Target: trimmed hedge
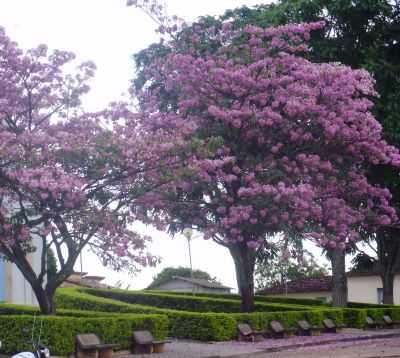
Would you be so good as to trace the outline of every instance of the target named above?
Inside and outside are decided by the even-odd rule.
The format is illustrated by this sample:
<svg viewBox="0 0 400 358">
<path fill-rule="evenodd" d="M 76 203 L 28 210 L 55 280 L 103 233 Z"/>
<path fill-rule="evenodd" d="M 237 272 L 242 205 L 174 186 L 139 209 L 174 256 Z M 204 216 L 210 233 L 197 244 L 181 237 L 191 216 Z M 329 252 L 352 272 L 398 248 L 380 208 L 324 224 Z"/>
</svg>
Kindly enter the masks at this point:
<svg viewBox="0 0 400 358">
<path fill-rule="evenodd" d="M 368 303 L 352 302 L 348 302 L 348 305 L 346 305 L 350 308 L 395 308 L 396 306 L 397 305 L 383 304 L 376 304 Z"/>
<path fill-rule="evenodd" d="M 230 313 L 237 313 L 241 312 L 241 305 L 238 300 L 230 299 L 214 298 L 209 296 L 203 297 L 176 294 L 174 295 L 143 291 L 132 291 L 112 289 L 81 289 L 81 292 L 85 292 L 91 295 L 114 299 L 132 304 L 138 304 L 167 309 L 173 309 L 182 311 L 199 312 Z M 255 311 L 260 312 L 293 311 L 311 309 L 315 309 L 315 307 L 301 305 L 257 302 L 255 304 Z"/>
<path fill-rule="evenodd" d="M 179 338 L 185 338 L 206 341 L 214 340 L 215 341 L 221 341 L 233 338 L 236 333 L 236 322 L 229 317 L 229 314 L 186 312 L 174 310 L 152 308 L 121 302 L 116 300 L 93 296 L 87 293 L 81 292 L 75 289 L 68 288 L 58 290 L 56 296 L 58 311 L 77 312 L 76 310 L 83 309 L 97 310 L 114 313 L 118 312 L 125 313 L 137 312 L 138 309 L 142 309 L 149 310 L 153 313 L 163 314 L 168 317 L 170 335 Z"/>
<path fill-rule="evenodd" d="M 289 327 L 297 328 L 297 322 L 302 319 L 306 319 L 313 325 L 322 326 L 322 320 L 325 318 L 331 318 L 338 324 L 344 323 L 343 310 L 339 309 L 330 309 L 328 310 L 314 310 L 308 311 L 286 312 L 280 312 L 264 313 L 260 312 L 250 313 L 232 314 L 231 316 L 235 318 L 237 322 L 242 322 L 249 323 L 255 330 L 263 330 L 268 327 L 269 322 L 273 320 L 279 320 L 285 328 L 291 328 Z"/>
<path fill-rule="evenodd" d="M 287 304 L 291 304 L 307 306 L 332 306 L 321 299 L 294 298 L 290 297 L 279 297 L 271 296 L 255 295 L 254 298 L 256 303 L 259 302 L 274 303 Z M 159 294 L 179 296 L 206 297 L 212 299 L 218 298 L 234 300 L 239 300 L 241 299 L 240 295 L 236 294 L 209 293 L 197 293 L 194 295 L 190 292 L 184 292 L 152 290 L 145 290 L 144 292 Z"/>
<path fill-rule="evenodd" d="M 131 336 L 133 330 L 142 329 L 150 329 L 158 339 L 164 339 L 167 335 L 168 322 L 167 317 L 160 315 L 133 315 L 123 314 L 99 317 L 97 318 L 79 317 L 37 316 L 35 337 L 39 335 L 40 326 L 42 321 L 41 341 L 48 346 L 52 355 L 66 355 L 74 352 L 74 339 L 76 334 L 85 333 L 95 333 L 106 343 L 118 343 L 121 349 L 127 349 L 130 345 Z M 21 315 L 0 315 L 0 336 L 3 344 L 2 351 L 9 354 L 19 351 L 31 349 L 31 331 L 28 335 L 23 333 L 25 328 L 29 328 L 33 327 L 34 317 L 23 314 Z M 97 313 L 98 317 L 102 314 Z"/>
<path fill-rule="evenodd" d="M 343 309 L 344 319 L 345 324 L 350 327 L 360 328 L 364 328 L 366 324 L 366 316 L 372 317 L 373 319 L 382 320 L 384 315 L 387 314 L 392 317 L 393 320 L 400 320 L 400 308 L 392 308 L 396 306 L 391 306 L 391 308 L 384 308 L 386 307 L 378 308 L 370 308 L 366 309 L 358 308 L 347 308 Z"/>
<path fill-rule="evenodd" d="M 77 310 L 97 311 L 106 312 L 150 314 L 155 313 L 163 314 L 163 310 L 148 306 L 133 304 L 129 304 L 96 296 L 90 295 L 74 288 L 64 288 L 56 290 L 55 303 L 57 308 Z"/>
<path fill-rule="evenodd" d="M 333 319 L 338 323 L 343 323 L 343 310 L 339 309 L 326 308 L 309 310 L 280 312 L 233 313 L 210 313 L 184 312 L 175 310 L 161 309 L 155 309 L 168 316 L 169 324 L 169 332 L 172 337 L 192 339 L 203 341 L 222 341 L 236 338 L 237 332 L 237 323 L 244 322 L 248 322 L 258 329 L 265 329 L 270 321 L 274 319 L 278 319 L 282 321 L 285 326 L 295 326 L 297 321 L 302 318 L 306 318 L 313 324 L 321 325 L 323 318 L 328 317 Z M 71 308 L 88 307 L 87 299 L 93 309 L 94 303 L 98 300 L 98 308 L 113 312 L 117 312 L 120 308 L 127 312 L 131 306 L 136 310 L 138 306 L 111 299 L 91 296 L 89 293 L 81 292 L 76 293 L 76 290 L 70 289 L 66 290 L 62 289 L 57 295 L 58 297 L 63 296 L 72 296 L 68 299 L 64 299 L 61 301 L 69 305 L 58 307 Z"/>
<path fill-rule="evenodd" d="M 59 310 L 60 314 L 66 314 L 73 315 L 78 314 L 80 308 L 110 312 L 115 315 L 115 311 L 128 313 L 143 310 L 147 313 L 161 313 L 168 317 L 170 335 L 174 337 L 193 339 L 203 341 L 220 341 L 234 339 L 237 333 L 236 328 L 238 322 L 248 322 L 256 329 L 264 330 L 272 319 L 278 319 L 285 327 L 296 327 L 298 319 L 307 319 L 312 325 L 321 325 L 324 318 L 331 318 L 338 324 L 345 324 L 350 327 L 363 328 L 365 324 L 365 318 L 367 314 L 375 318 L 381 319 L 385 313 L 390 314 L 395 320 L 400 320 L 400 308 L 370 308 L 366 309 L 356 308 L 350 308 L 342 309 L 326 307 L 316 307 L 295 311 L 240 313 L 210 313 L 188 312 L 169 309 L 153 308 L 148 306 L 126 303 L 114 299 L 94 296 L 90 293 L 94 291 L 98 293 L 104 291 L 94 290 L 84 290 L 80 292 L 75 289 L 63 289 L 57 292 L 58 307 L 65 310 Z M 129 295 L 129 291 L 114 291 L 106 291 L 111 292 L 113 297 L 122 297 L 126 299 L 125 293 Z M 183 298 L 174 296 L 174 300 Z"/>
</svg>

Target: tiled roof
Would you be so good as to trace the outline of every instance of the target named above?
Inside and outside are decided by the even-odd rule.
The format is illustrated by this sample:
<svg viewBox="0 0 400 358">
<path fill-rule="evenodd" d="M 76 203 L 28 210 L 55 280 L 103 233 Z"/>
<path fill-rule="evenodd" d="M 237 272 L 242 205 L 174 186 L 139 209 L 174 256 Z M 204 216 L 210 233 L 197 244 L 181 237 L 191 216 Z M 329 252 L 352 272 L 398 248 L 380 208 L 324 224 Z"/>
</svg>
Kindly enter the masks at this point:
<svg viewBox="0 0 400 358">
<path fill-rule="evenodd" d="M 230 287 L 224 286 L 218 283 L 207 281 L 209 280 L 202 279 L 190 278 L 186 277 L 174 276 L 173 278 L 187 282 L 192 283 L 199 286 L 208 288 L 225 289 L 230 289 Z"/>
<path fill-rule="evenodd" d="M 105 277 L 103 276 L 88 275 L 83 277 L 84 280 L 88 280 L 101 281 L 105 279 Z"/>
<path fill-rule="evenodd" d="M 317 292 L 328 292 L 332 290 L 332 276 L 323 276 L 325 277 L 313 278 L 306 278 L 287 282 L 286 285 L 279 285 L 261 290 L 256 294 L 266 294 L 264 295 L 273 294 L 298 293 Z"/>
</svg>

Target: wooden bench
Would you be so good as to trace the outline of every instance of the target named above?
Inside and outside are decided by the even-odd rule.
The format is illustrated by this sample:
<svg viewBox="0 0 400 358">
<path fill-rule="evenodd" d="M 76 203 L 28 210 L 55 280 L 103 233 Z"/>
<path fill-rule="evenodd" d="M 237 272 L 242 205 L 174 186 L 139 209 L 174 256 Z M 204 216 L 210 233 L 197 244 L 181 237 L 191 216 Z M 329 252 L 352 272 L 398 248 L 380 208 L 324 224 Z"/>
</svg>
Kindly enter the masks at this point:
<svg viewBox="0 0 400 358">
<path fill-rule="evenodd" d="M 87 334 L 78 334 L 75 339 L 75 358 L 111 358 L 113 355 L 113 349 L 119 345 L 113 344 L 105 344 L 101 342 L 97 335 L 92 333 Z"/>
<path fill-rule="evenodd" d="M 132 347 L 131 352 L 137 354 L 160 353 L 164 352 L 165 343 L 169 343 L 171 342 L 166 340 L 160 341 L 154 340 L 154 339 L 150 331 L 144 330 L 140 331 L 134 331 L 132 338 Z"/>
<path fill-rule="evenodd" d="M 338 333 L 341 329 L 345 327 L 345 325 L 341 324 L 336 324 L 332 319 L 328 318 L 327 318 L 323 320 L 323 324 L 325 329 L 325 332 L 332 333 Z"/>
<path fill-rule="evenodd" d="M 396 320 L 392 320 L 392 318 L 388 315 L 384 315 L 383 318 L 383 323 L 384 321 L 387 326 L 387 327 L 392 328 L 398 328 L 400 325 L 400 321 Z"/>
<path fill-rule="evenodd" d="M 257 331 L 253 330 L 251 326 L 249 324 L 245 323 L 240 323 L 237 325 L 238 331 L 238 340 L 241 341 L 248 341 L 252 342 L 256 341 L 260 341 L 264 338 L 263 335 L 267 332 L 261 331 Z"/>
<path fill-rule="evenodd" d="M 296 331 L 294 328 L 289 328 L 285 329 L 281 323 L 278 321 L 274 320 L 270 322 L 271 334 L 273 338 L 287 338 L 293 336 L 295 336 L 294 335 Z"/>
<path fill-rule="evenodd" d="M 384 320 L 380 321 L 381 320 L 376 320 L 369 316 L 366 316 L 366 324 L 367 328 L 371 329 L 375 329 L 382 328 L 385 326 L 386 326 L 386 322 Z"/>
<path fill-rule="evenodd" d="M 308 336 L 319 336 L 321 333 L 321 327 L 315 326 L 311 326 L 308 321 L 304 320 L 301 320 L 297 322 L 299 329 L 299 335 Z"/>
</svg>

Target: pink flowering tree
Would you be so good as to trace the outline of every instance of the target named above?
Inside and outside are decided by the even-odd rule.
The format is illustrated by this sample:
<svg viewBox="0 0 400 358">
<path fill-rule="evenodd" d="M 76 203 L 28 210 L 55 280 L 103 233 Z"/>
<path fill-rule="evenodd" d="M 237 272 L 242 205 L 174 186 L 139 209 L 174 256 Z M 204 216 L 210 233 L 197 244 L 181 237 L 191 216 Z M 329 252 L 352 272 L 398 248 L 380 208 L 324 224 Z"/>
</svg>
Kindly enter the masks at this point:
<svg viewBox="0 0 400 358">
<path fill-rule="evenodd" d="M 209 27 L 200 23 L 163 44 L 165 51 L 155 57 L 142 74 L 146 81 L 138 95 L 144 117 L 150 123 L 154 115 L 165 127 L 179 119 L 194 126 L 189 134 L 193 157 L 185 163 L 186 171 L 180 179 L 166 185 L 158 195 L 152 194 L 147 203 L 152 202 L 151 214 L 166 221 L 174 232 L 190 227 L 201 231 L 206 239 L 211 239 L 229 250 L 234 260 L 243 311 L 253 311 L 254 267 L 257 252 L 271 236 L 277 233 L 295 233 L 335 252 L 342 252 L 347 245 L 360 239 L 357 233 L 358 228 L 390 224 L 397 221 L 395 211 L 389 204 L 391 195 L 387 189 L 370 185 L 364 171 L 369 164 L 383 163 L 398 166 L 400 162 L 398 151 L 381 140 L 381 127 L 370 112 L 372 105 L 370 97 L 375 95 L 373 78 L 364 70 L 355 70 L 337 63 L 313 63 L 306 59 L 307 44 L 311 30 L 322 27 L 322 23 L 291 25 L 265 29 L 252 26 L 234 32 L 228 22 L 221 27 Z M 208 40 L 208 47 L 202 46 L 204 39 Z"/>
<path fill-rule="evenodd" d="M 165 131 L 161 128 L 150 137 L 145 126 L 139 126 L 138 116 L 133 113 L 126 104 L 116 103 L 106 110 L 93 114 L 82 112 L 79 98 L 89 90 L 87 82 L 94 74 L 94 64 L 84 63 L 78 66 L 75 74 L 66 74 L 64 69 L 75 58 L 72 53 L 60 51 L 49 53 L 45 45 L 23 53 L 0 28 L 0 253 L 3 258 L 15 263 L 32 287 L 43 314 L 53 314 L 55 310 L 53 299 L 56 288 L 72 273 L 75 262 L 84 247 L 90 248 L 106 264 L 117 270 L 126 269 L 135 272 L 143 266 L 155 264 L 158 259 L 147 253 L 146 242 L 149 238 L 140 236 L 129 228 L 140 212 L 134 199 L 171 180 L 166 171 L 177 164 L 176 157 L 169 155 L 171 148 L 166 142 L 179 142 L 179 133 L 170 125 Z M 50 247 L 55 252 L 58 260 L 58 269 L 55 275 L 47 276 L 46 253 Z M 26 253 L 33 251 L 40 251 L 41 259 L 40 272 L 35 271 Z"/>
</svg>

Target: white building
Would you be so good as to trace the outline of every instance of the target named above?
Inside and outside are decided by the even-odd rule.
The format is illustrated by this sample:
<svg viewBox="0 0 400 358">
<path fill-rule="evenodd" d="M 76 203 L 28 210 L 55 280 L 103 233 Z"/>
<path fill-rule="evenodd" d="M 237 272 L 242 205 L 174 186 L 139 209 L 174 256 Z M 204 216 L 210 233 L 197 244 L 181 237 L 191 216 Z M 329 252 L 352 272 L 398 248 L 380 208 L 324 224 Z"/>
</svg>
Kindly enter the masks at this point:
<svg viewBox="0 0 400 358">
<path fill-rule="evenodd" d="M 177 276 L 174 276 L 171 280 L 151 288 L 153 290 L 161 290 L 179 292 L 207 293 L 230 293 L 231 288 L 220 284 L 203 279 L 190 278 Z"/>
<path fill-rule="evenodd" d="M 332 280 L 331 276 L 317 278 L 309 278 L 297 280 L 289 282 L 285 285 L 281 285 L 261 290 L 259 294 L 271 296 L 276 296 L 298 298 L 309 298 L 322 299 L 329 302 L 332 300 Z M 382 303 L 383 297 L 383 286 L 381 278 L 377 273 L 373 272 L 347 272 L 348 301 L 365 303 L 378 304 Z M 393 294 L 394 304 L 400 304 L 400 274 L 396 274 L 394 282 L 394 290 Z"/>
<path fill-rule="evenodd" d="M 33 291 L 29 283 L 25 279 L 15 264 L 5 261 L 0 259 L 0 302 L 28 305 L 38 305 Z M 34 245 L 38 248 L 35 252 L 28 254 L 28 260 L 36 272 L 40 272 L 41 258 L 41 243 L 38 239 Z"/>
</svg>

